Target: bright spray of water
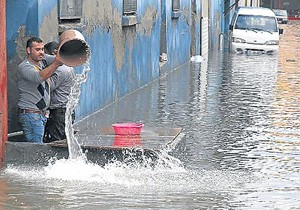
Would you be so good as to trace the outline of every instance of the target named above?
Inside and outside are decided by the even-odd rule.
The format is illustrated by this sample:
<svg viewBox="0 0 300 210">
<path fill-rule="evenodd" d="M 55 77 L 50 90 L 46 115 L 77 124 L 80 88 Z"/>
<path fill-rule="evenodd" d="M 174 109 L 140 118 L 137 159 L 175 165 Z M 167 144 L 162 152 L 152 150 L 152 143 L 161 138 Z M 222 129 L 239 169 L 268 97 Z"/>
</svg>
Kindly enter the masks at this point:
<svg viewBox="0 0 300 210">
<path fill-rule="evenodd" d="M 90 70 L 89 60 L 84 66 L 84 70 L 81 74 L 77 74 L 74 83 L 73 87 L 71 89 L 70 96 L 69 100 L 67 104 L 65 117 L 66 125 L 65 129 L 67 142 L 68 144 L 69 158 L 72 159 L 77 159 L 81 158 L 85 160 L 86 160 L 86 158 L 82 151 L 77 139 L 75 135 L 74 134 L 74 129 L 72 125 L 72 114 L 75 109 L 75 108 L 78 103 L 80 97 L 81 89 L 80 91 L 81 84 L 87 80 L 87 75 Z"/>
<path fill-rule="evenodd" d="M 173 157 L 168 154 L 178 143 L 184 136 L 184 134 L 180 134 L 173 142 L 157 152 L 158 159 L 155 165 L 153 165 L 150 159 L 142 153 L 141 157 L 144 161 L 135 161 L 128 156 L 129 161 L 125 160 L 124 162 L 116 161 L 112 161 L 104 166 L 98 165 L 87 160 L 81 150 L 75 151 L 75 155 L 81 155 L 76 158 L 60 159 L 54 159 L 49 162 L 48 166 L 44 167 L 36 166 L 38 167 L 16 166 L 11 165 L 6 168 L 6 173 L 11 177 L 15 177 L 15 179 L 24 178 L 29 181 L 36 181 L 43 180 L 42 183 L 46 180 L 54 186 L 60 186 L 62 181 L 66 181 L 69 183 L 79 183 L 84 186 L 88 183 L 97 183 L 110 189 L 111 185 L 126 186 L 134 186 L 147 187 L 154 186 L 162 187 L 168 182 L 170 186 L 174 186 L 173 182 L 178 179 L 184 182 L 177 186 L 180 188 L 184 188 L 186 184 L 186 178 L 190 176 L 190 172 L 186 170 L 178 159 Z M 72 143 L 76 143 L 72 149 L 76 149 L 80 148 L 79 144 L 73 140 Z M 132 152 L 136 151 L 132 147 Z M 56 181 L 60 183 L 52 183 Z M 192 175 L 191 179 L 194 179 Z"/>
</svg>

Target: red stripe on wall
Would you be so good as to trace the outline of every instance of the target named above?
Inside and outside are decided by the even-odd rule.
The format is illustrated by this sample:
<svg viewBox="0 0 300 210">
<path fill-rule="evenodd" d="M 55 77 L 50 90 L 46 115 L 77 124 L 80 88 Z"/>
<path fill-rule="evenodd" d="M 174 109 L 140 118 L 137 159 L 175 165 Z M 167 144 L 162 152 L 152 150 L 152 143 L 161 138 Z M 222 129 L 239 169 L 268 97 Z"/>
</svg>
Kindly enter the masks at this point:
<svg viewBox="0 0 300 210">
<path fill-rule="evenodd" d="M 6 48 L 6 2 L 5 0 L 1 0 L 0 3 L 0 28 L 3 30 L 0 30 L 0 64 L 1 62 L 0 69 L 0 163 L 2 167 L 2 165 L 4 161 L 5 147 L 5 142 L 7 141 L 8 125 L 7 101 L 7 65 L 6 58 L 7 60 Z"/>
</svg>

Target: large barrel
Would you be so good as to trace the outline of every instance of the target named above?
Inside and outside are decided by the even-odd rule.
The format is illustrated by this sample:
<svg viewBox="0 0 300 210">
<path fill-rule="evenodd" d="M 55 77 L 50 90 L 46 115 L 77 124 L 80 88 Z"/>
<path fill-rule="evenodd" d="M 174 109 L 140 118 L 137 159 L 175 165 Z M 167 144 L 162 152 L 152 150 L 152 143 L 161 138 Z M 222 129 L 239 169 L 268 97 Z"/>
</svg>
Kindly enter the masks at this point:
<svg viewBox="0 0 300 210">
<path fill-rule="evenodd" d="M 60 56 L 62 63 L 63 63 L 68 66 L 73 67 L 78 66 L 83 64 L 89 59 L 90 55 L 90 49 L 83 36 L 79 31 L 71 29 L 72 30 L 67 30 L 62 33 L 60 37 L 60 45 L 58 51 L 58 55 Z"/>
</svg>

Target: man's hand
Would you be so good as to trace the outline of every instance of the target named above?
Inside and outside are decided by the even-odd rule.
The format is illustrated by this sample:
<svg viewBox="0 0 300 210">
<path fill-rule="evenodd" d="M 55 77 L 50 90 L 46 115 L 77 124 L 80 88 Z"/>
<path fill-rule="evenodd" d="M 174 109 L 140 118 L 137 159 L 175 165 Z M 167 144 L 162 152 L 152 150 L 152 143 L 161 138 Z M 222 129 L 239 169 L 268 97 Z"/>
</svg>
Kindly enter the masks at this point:
<svg viewBox="0 0 300 210">
<path fill-rule="evenodd" d="M 47 67 L 41 71 L 39 72 L 43 80 L 45 80 L 52 76 L 52 75 L 56 70 L 59 66 L 63 65 L 63 63 L 62 63 L 59 55 L 56 55 L 55 58 L 55 60 Z"/>
<path fill-rule="evenodd" d="M 54 62 L 59 66 L 63 65 L 62 60 L 61 62 L 61 58 L 57 52 L 55 58 Z"/>
</svg>

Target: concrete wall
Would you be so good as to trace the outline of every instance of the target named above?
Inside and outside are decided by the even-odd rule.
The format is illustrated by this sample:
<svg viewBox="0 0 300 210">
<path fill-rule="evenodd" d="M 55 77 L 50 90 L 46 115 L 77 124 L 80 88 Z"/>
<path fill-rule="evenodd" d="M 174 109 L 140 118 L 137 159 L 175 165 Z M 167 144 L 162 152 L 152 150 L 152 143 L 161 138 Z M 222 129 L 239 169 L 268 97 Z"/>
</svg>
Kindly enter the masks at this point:
<svg viewBox="0 0 300 210">
<path fill-rule="evenodd" d="M 261 5 L 264 7 L 266 7 L 274 9 L 278 9 L 293 10 L 300 10 L 300 5 L 299 0 L 261 0 Z"/>
<path fill-rule="evenodd" d="M 238 6 L 248 6 L 259 7 L 260 5 L 260 0 L 240 0 L 238 4 L 240 5 Z"/>
<path fill-rule="evenodd" d="M 159 77 L 161 69 L 159 64 L 162 11 L 165 13 L 165 41 L 168 60 L 163 67 L 167 72 L 182 65 L 188 61 L 191 55 L 192 36 L 193 32 L 193 53 L 198 54 L 200 47 L 200 28 L 201 0 L 195 0 L 195 15 L 191 16 L 192 6 L 191 0 L 181 0 L 181 14 L 176 18 L 172 18 L 172 0 L 156 0 L 138 1 L 137 10 L 138 24 L 131 26 L 122 26 L 122 16 L 123 0 L 83 0 L 83 11 L 81 23 L 70 25 L 62 25 L 58 23 L 58 9 L 57 0 L 50 0 L 46 2 L 42 0 L 25 0 L 19 1 L 7 0 L 7 50 L 8 54 L 9 126 L 9 132 L 18 131 L 17 104 L 18 98 L 16 73 L 18 64 L 25 58 L 25 45 L 29 36 L 40 36 L 45 43 L 54 39 L 58 39 L 59 32 L 65 28 L 71 28 L 79 30 L 84 36 L 91 49 L 90 69 L 87 81 L 82 86 L 80 100 L 75 114 L 78 120 L 94 112 Z M 77 74 L 82 72 L 83 66 L 76 67 Z"/>
</svg>

